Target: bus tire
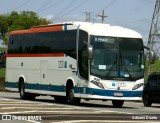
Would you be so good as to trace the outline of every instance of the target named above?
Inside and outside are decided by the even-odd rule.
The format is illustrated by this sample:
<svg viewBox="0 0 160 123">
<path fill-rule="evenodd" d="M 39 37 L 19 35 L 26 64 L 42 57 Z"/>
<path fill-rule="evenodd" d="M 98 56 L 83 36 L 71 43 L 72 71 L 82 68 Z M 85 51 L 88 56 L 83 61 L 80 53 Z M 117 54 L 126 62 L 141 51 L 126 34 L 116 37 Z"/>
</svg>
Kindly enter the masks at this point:
<svg viewBox="0 0 160 123">
<path fill-rule="evenodd" d="M 35 95 L 30 93 L 26 93 L 25 90 L 25 84 L 23 79 L 20 80 L 19 88 L 20 98 L 24 100 L 34 100 L 35 99 Z"/>
<path fill-rule="evenodd" d="M 67 97 L 69 104 L 70 104 L 74 105 L 75 103 L 75 105 L 80 103 L 80 100 L 82 99 L 75 97 L 74 92 L 73 84 L 69 85 L 67 87 Z"/>
<path fill-rule="evenodd" d="M 123 105 L 124 101 L 122 100 L 112 100 L 113 107 L 117 108 L 121 108 Z"/>
<path fill-rule="evenodd" d="M 149 94 L 145 93 L 147 94 L 144 94 L 143 98 L 143 102 L 144 106 L 149 107 L 152 105 L 152 100 L 148 97 L 150 97 Z"/>
<path fill-rule="evenodd" d="M 80 98 L 76 98 L 74 95 L 74 90 L 72 89 L 70 89 L 69 94 L 69 100 L 68 100 L 70 104 L 74 104 L 72 105 L 76 104 L 79 104 L 80 102 Z"/>
<path fill-rule="evenodd" d="M 20 81 L 19 88 L 20 98 L 24 100 L 28 99 L 27 98 L 27 94 L 25 92 L 25 87 L 24 80 L 21 79 Z"/>
</svg>

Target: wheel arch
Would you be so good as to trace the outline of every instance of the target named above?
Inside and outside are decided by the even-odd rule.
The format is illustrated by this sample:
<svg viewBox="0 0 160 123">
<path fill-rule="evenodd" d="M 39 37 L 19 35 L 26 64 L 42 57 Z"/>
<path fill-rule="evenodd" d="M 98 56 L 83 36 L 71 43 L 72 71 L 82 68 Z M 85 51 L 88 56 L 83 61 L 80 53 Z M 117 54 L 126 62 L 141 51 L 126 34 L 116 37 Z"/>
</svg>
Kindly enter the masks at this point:
<svg viewBox="0 0 160 123">
<path fill-rule="evenodd" d="M 68 77 L 70 78 L 67 78 L 66 84 L 66 88 L 69 84 L 73 84 L 73 88 L 74 86 L 75 88 L 76 84 L 73 78 L 72 77 Z"/>
</svg>

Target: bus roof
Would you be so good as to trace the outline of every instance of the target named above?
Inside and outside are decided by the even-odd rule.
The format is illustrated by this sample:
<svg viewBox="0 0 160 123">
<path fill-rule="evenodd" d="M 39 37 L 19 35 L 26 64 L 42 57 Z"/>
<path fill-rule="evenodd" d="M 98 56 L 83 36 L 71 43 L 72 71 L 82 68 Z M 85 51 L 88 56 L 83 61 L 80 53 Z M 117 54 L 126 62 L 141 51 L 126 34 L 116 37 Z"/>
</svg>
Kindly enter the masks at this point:
<svg viewBox="0 0 160 123">
<path fill-rule="evenodd" d="M 80 25 L 80 29 L 87 31 L 90 35 L 95 35 L 106 36 L 117 37 L 121 37 L 136 38 L 142 38 L 141 34 L 140 34 L 137 32 L 133 30 L 119 26 L 112 26 L 108 24 L 97 23 L 93 23 L 79 22 L 81 23 L 77 22 L 73 22 L 76 26 L 76 24 L 79 25 Z"/>
<path fill-rule="evenodd" d="M 125 28 L 118 26 L 112 26 L 108 24 L 95 23 L 83 22 L 65 22 L 61 23 L 53 24 L 37 26 L 31 28 L 27 30 L 23 30 L 13 31 L 10 33 L 11 35 L 14 34 L 23 34 L 27 33 L 44 32 L 61 31 L 66 30 L 70 30 L 77 29 L 80 24 L 80 29 L 85 31 L 89 33 L 87 34 L 94 35 L 105 36 L 116 37 L 120 37 L 137 38 L 142 38 L 142 36 L 137 32 L 130 29 Z"/>
</svg>

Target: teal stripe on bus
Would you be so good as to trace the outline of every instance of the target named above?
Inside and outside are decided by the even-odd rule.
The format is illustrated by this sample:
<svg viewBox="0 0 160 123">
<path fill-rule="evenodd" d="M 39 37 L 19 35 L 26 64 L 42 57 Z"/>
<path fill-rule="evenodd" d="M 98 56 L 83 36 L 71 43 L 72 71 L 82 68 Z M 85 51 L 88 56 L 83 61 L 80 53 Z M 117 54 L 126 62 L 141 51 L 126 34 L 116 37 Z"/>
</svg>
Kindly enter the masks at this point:
<svg viewBox="0 0 160 123">
<path fill-rule="evenodd" d="M 142 97 L 142 95 L 143 91 L 134 91 L 136 90 L 132 91 L 131 89 L 131 91 L 115 90 L 106 90 L 102 89 L 88 88 L 79 87 L 75 87 L 74 89 L 74 93 L 88 94 L 91 95 L 105 96 L 109 96 L 114 97 L 115 92 L 116 93 L 119 93 L 123 95 L 122 97 Z M 25 89 L 38 90 L 49 91 L 62 92 L 66 92 L 66 86 L 49 85 L 41 84 L 36 84 L 26 83 L 25 85 Z M 5 85 L 5 87 L 12 88 L 18 88 L 18 84 L 16 83 L 10 82 L 6 82 Z"/>
</svg>

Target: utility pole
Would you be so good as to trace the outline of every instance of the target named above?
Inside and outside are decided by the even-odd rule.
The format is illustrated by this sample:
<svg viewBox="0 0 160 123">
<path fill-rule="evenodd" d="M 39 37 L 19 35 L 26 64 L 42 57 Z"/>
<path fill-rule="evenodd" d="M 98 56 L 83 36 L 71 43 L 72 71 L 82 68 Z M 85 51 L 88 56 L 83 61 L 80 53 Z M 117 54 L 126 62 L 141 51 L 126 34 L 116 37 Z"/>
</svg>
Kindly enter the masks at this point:
<svg viewBox="0 0 160 123">
<path fill-rule="evenodd" d="M 152 19 L 152 21 L 149 35 L 148 42 L 147 46 L 152 50 L 155 52 L 156 56 L 156 57 L 160 58 L 160 0 L 156 0 L 154 11 Z M 154 71 L 156 71 L 157 66 L 155 64 L 151 65 L 149 64 L 148 74 L 149 74 Z"/>
<path fill-rule="evenodd" d="M 151 49 L 155 52 L 158 57 L 160 57 L 160 0 L 156 0 L 156 2 L 153 15 L 152 20 L 150 31 L 149 35 L 148 44 L 147 44 L 150 49 Z"/>
<path fill-rule="evenodd" d="M 104 11 L 103 9 L 102 15 L 97 15 L 102 18 L 102 23 L 104 23 L 104 20 L 107 16 L 104 15 Z"/>
<path fill-rule="evenodd" d="M 86 16 L 86 22 L 90 22 L 91 21 L 91 17 L 89 16 L 91 16 L 91 12 L 85 12 Z"/>
</svg>

